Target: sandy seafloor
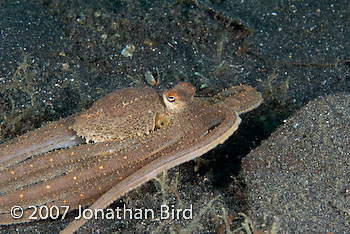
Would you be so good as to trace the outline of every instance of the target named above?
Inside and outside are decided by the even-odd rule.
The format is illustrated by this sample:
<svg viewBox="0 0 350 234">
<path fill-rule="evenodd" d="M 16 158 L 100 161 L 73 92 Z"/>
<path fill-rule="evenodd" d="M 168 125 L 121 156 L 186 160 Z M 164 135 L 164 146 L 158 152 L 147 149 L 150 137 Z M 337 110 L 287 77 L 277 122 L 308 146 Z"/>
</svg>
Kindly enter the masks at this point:
<svg viewBox="0 0 350 234">
<path fill-rule="evenodd" d="M 347 1 L 214 1 L 98 1 L 20 1 L 0 1 L 0 143 L 39 126 L 46 122 L 70 115 L 90 106 L 94 101 L 108 93 L 121 88 L 133 86 L 147 86 L 144 74 L 149 71 L 158 76 L 160 82 L 156 88 L 160 90 L 168 88 L 180 81 L 187 81 L 196 86 L 198 95 L 205 96 L 213 95 L 223 88 L 242 83 L 256 87 L 264 96 L 264 104 L 256 110 L 242 116 L 243 121 L 238 131 L 226 142 L 197 160 L 186 163 L 170 170 L 165 177 L 150 181 L 113 204 L 113 208 L 126 204 L 130 207 L 159 209 L 161 204 L 189 207 L 192 203 L 194 215 L 193 220 L 93 220 L 83 226 L 77 233 L 249 233 L 248 229 L 255 233 L 347 233 L 350 229 L 349 119 L 350 63 L 350 7 Z M 58 233 L 76 216 L 74 212 L 63 221 L 51 220 L 0 227 L 0 233 Z M 132 57 L 124 57 L 120 52 L 128 45 L 136 46 Z"/>
</svg>

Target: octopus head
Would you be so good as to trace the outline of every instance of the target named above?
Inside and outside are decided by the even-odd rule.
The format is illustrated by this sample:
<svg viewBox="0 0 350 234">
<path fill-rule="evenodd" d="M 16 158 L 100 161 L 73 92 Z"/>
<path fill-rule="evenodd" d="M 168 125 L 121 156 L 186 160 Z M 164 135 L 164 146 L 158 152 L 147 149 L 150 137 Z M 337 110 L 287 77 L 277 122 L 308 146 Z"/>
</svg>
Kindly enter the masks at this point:
<svg viewBox="0 0 350 234">
<path fill-rule="evenodd" d="M 192 101 L 196 91 L 196 88 L 191 84 L 187 82 L 181 82 L 178 84 L 173 88 L 168 90 L 163 93 L 163 100 L 166 106 L 168 111 L 173 112 L 179 112 L 181 111 L 186 107 L 187 103 L 188 103 Z"/>
</svg>

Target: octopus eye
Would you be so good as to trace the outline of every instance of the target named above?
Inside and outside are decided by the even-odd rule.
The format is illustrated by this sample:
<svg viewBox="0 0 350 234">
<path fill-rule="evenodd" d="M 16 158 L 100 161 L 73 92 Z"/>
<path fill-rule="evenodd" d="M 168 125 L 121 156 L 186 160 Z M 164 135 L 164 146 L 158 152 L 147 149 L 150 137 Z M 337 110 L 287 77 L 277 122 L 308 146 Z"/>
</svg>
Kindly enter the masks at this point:
<svg viewBox="0 0 350 234">
<path fill-rule="evenodd" d="M 172 95 L 168 96 L 167 95 L 167 100 L 170 102 L 174 102 L 176 100 L 175 97 L 176 96 L 170 96 Z"/>
</svg>

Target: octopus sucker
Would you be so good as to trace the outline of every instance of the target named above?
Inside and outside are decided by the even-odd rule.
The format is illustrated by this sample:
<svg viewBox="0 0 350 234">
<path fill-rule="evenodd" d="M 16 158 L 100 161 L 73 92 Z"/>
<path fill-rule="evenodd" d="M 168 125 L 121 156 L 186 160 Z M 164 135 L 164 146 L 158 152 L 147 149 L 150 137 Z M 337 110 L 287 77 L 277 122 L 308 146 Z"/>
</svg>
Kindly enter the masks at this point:
<svg viewBox="0 0 350 234">
<path fill-rule="evenodd" d="M 0 224 L 5 225 L 22 222 L 29 222 L 29 206 L 52 206 L 69 205 L 71 209 L 92 204 L 91 209 L 104 208 L 131 190 L 148 181 L 163 171 L 200 156 L 222 143 L 236 131 L 241 121 L 239 115 L 260 106 L 262 99 L 261 94 L 251 87 L 243 85 L 225 90 L 212 98 L 200 98 L 195 96 L 196 87 L 186 82 L 181 82 L 171 89 L 160 91 L 150 88 L 128 88 L 119 90 L 100 99 L 90 108 L 79 114 L 45 125 L 41 128 L 27 133 L 0 146 Z M 24 209 L 24 216 L 20 219 L 11 219 L 10 210 L 12 205 L 21 205 Z M 72 233 L 86 221 L 78 219 L 61 232 Z"/>
</svg>

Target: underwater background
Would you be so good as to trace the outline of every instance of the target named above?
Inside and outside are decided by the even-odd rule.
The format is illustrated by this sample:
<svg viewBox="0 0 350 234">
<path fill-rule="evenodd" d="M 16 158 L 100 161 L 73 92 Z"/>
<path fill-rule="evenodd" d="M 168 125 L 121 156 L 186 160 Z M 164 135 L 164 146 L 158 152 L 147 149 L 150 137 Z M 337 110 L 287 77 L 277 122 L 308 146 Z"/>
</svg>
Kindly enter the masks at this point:
<svg viewBox="0 0 350 234">
<path fill-rule="evenodd" d="M 346 233 L 350 228 L 350 134 L 349 130 L 350 110 L 350 26 L 350 4 L 346 1 L 233 1 L 218 0 L 140 1 L 20 1 L 0 1 L 0 143 L 39 127 L 43 124 L 76 113 L 91 106 L 94 101 L 111 92 L 126 87 L 154 86 L 158 90 L 170 88 L 182 80 L 196 85 L 198 96 L 213 96 L 224 88 L 241 84 L 248 84 L 257 88 L 263 95 L 265 103 L 257 109 L 242 116 L 243 121 L 238 130 L 228 141 L 198 159 L 176 167 L 124 196 L 121 200 L 113 203 L 111 207 L 157 208 L 164 204 L 185 207 L 193 206 L 193 220 L 93 220 L 79 229 L 78 233 L 332 233 Z M 57 233 L 76 217 L 74 212 L 62 221 L 51 220 L 0 227 L 0 233 Z"/>
</svg>

